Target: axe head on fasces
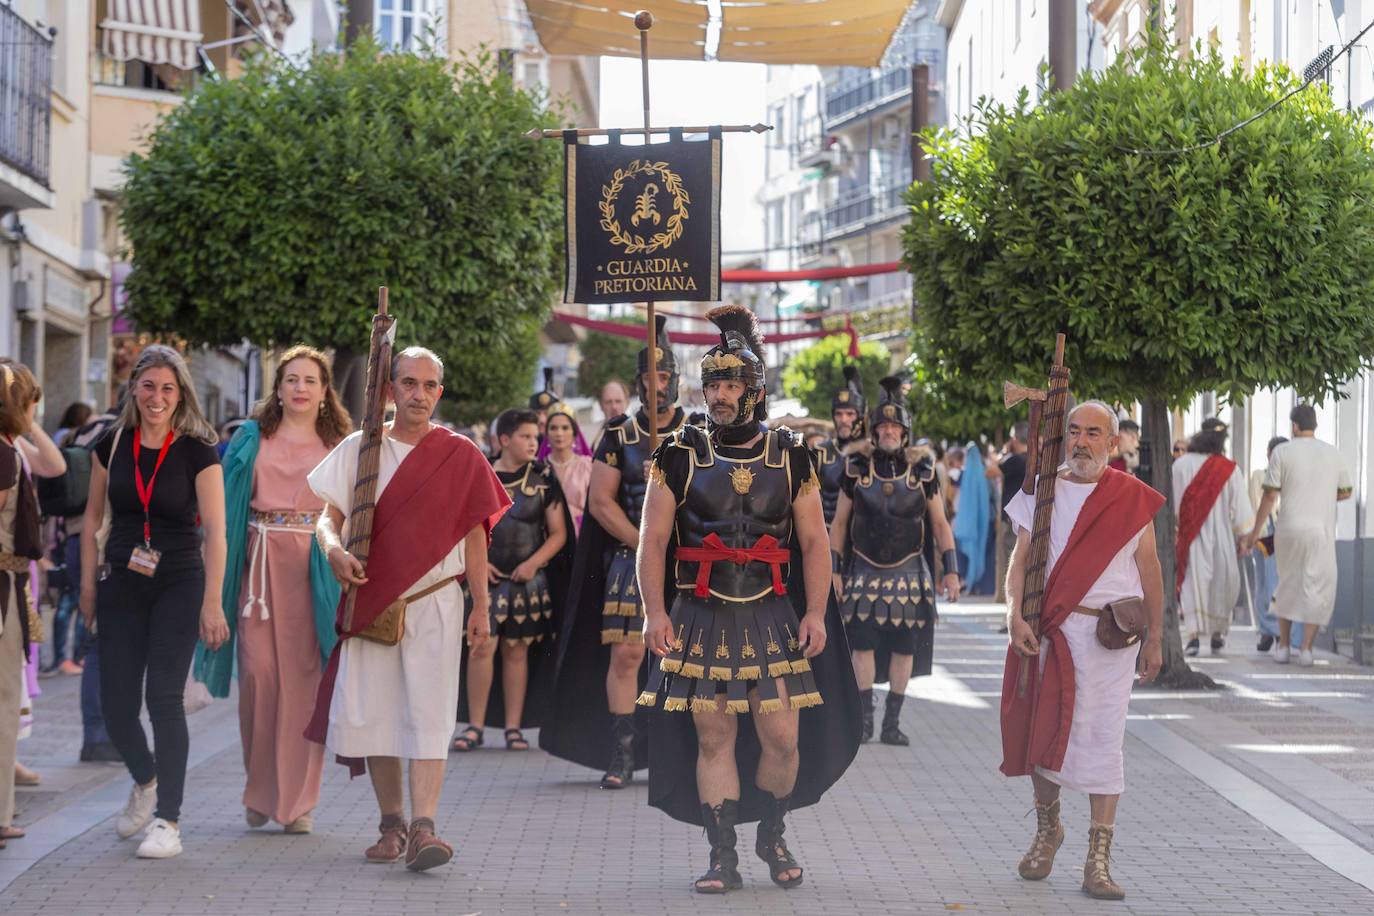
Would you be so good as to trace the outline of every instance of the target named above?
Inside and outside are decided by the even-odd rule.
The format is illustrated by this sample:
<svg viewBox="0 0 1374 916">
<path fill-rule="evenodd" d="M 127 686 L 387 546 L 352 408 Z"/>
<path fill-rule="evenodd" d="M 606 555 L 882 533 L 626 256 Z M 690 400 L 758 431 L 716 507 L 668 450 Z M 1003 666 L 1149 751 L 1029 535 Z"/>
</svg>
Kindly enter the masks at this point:
<svg viewBox="0 0 1374 916">
<path fill-rule="evenodd" d="M 1004 382 L 1004 403 L 1006 408 L 1010 409 L 1023 401 L 1044 402 L 1047 398 L 1047 391 L 1040 389 L 1029 388 L 1009 382 Z"/>
</svg>

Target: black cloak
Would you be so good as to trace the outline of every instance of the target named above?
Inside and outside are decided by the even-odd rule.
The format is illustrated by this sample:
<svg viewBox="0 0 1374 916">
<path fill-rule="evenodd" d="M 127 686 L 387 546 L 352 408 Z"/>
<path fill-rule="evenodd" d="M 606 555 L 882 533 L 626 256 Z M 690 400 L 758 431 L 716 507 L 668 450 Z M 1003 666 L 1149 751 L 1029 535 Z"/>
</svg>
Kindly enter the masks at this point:
<svg viewBox="0 0 1374 916">
<path fill-rule="evenodd" d="M 524 729 L 540 728 L 547 717 L 554 688 L 553 681 L 560 634 L 572 572 L 576 532 L 565 493 L 561 503 L 567 541 L 548 563 L 544 570 L 554 611 L 551 627 L 551 637 L 530 645 L 528 656 L 528 680 L 520 727 Z M 488 699 L 485 723 L 471 723 L 504 729 L 505 722 L 501 651 L 498 645 L 494 660 L 493 677 Z M 460 688 L 457 722 L 469 724 L 467 679 L 469 648 L 464 637 L 461 653 Z M 471 599 L 464 583 L 465 606 L 470 613 Z M 467 617 L 465 613 L 464 624 L 466 630 Z"/>
<path fill-rule="evenodd" d="M 799 771 L 791 799 L 791 809 L 813 805 L 840 778 L 857 754 L 861 732 L 860 701 L 847 640 L 833 591 L 827 588 L 826 626 L 827 642 L 823 652 L 810 660 L 815 681 L 824 704 L 799 710 Z M 679 821 L 701 826 L 703 822 L 696 780 L 698 749 L 693 716 L 687 712 L 663 712 L 664 694 L 650 713 L 650 752 L 649 803 Z M 736 748 L 736 758 L 741 787 L 739 823 L 760 820 L 769 795 L 754 784 L 761 749 L 750 715 L 740 714 Z M 794 544 L 786 589 L 799 620 L 806 612 L 806 590 L 799 548 Z M 674 545 L 669 544 L 665 569 L 673 569 Z"/>
</svg>

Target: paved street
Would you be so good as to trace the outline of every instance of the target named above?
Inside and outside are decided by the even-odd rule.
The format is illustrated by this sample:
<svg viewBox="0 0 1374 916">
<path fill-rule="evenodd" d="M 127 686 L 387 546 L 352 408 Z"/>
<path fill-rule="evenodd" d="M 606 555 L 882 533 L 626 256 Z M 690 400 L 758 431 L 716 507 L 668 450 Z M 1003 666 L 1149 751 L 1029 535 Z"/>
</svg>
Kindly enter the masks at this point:
<svg viewBox="0 0 1374 916">
<path fill-rule="evenodd" d="M 706 846 L 700 831 L 671 821 L 645 806 L 643 784 L 618 794 L 598 791 L 592 774 L 537 753 L 517 754 L 491 749 L 452 759 L 440 818 L 441 832 L 459 848 L 455 866 L 422 876 L 361 862 L 377 818 L 368 786 L 330 765 L 313 837 L 245 829 L 239 798 L 243 779 L 233 704 L 221 701 L 195 715 L 181 859 L 140 862 L 112 830 L 128 782 L 118 766 L 72 764 L 79 741 L 75 679 L 45 680 L 36 735 L 20 745 L 21 758 L 44 774 L 44 786 L 20 791 L 21 822 L 31 833 L 0 853 L 0 899 L 11 914 L 376 913 L 836 913 L 1047 913 L 1367 914 L 1374 904 L 1374 672 L 1327 655 L 1313 669 L 1285 668 L 1255 656 L 1250 631 L 1238 630 L 1227 656 L 1198 662 L 1229 689 L 1213 693 L 1136 692 L 1127 745 L 1128 789 L 1120 810 L 1113 872 L 1130 896 L 1121 905 L 1091 901 L 1078 891 L 1087 830 L 1086 799 L 1066 795 L 1067 838 L 1054 875 L 1042 885 L 1020 881 L 1013 869 L 1033 829 L 1027 781 L 1007 781 L 997 773 L 996 699 L 1004 644 L 990 607 L 967 606 L 945 618 L 937 640 L 938 675 L 919 683 L 904 715 L 912 749 L 866 746 L 842 782 L 819 806 L 795 814 L 788 837 L 807 870 L 806 885 L 789 893 L 774 888 L 752 850 L 753 828 L 741 832 L 743 891 L 722 900 L 692 894 L 689 880 L 705 868 Z"/>
</svg>

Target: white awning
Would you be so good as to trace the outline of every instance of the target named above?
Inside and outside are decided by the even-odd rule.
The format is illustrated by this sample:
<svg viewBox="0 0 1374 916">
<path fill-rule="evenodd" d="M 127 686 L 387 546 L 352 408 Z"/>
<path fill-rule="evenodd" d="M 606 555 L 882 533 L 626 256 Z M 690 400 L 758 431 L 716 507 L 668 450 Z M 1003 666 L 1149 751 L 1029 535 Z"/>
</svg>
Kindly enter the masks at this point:
<svg viewBox="0 0 1374 916">
<path fill-rule="evenodd" d="M 169 65 L 180 70 L 194 70 L 200 66 L 197 49 L 203 38 L 200 25 L 198 0 L 108 0 L 108 15 L 100 24 L 102 35 L 102 52 L 106 58 L 121 61 L 137 60 L 154 65 Z"/>
</svg>

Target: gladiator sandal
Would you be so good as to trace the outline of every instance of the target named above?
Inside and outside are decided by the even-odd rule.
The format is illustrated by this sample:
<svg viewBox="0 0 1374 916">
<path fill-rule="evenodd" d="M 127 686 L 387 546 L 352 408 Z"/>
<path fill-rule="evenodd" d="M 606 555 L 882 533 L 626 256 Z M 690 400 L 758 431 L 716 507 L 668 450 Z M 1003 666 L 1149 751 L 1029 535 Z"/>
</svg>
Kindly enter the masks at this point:
<svg viewBox="0 0 1374 916">
<path fill-rule="evenodd" d="M 448 863 L 453 856 L 453 848 L 436 835 L 434 821 L 428 818 L 417 818 L 411 823 L 406 858 L 406 868 L 411 871 L 422 871 L 437 867 Z"/>
<path fill-rule="evenodd" d="M 1109 871 L 1110 853 L 1114 830 L 1113 826 L 1095 824 L 1090 828 L 1089 841 L 1089 849 L 1084 869 L 1083 891 L 1095 899 L 1120 900 L 1126 897 L 1125 891 L 1113 881 Z"/>
<path fill-rule="evenodd" d="M 1036 881 L 1045 879 L 1050 875 L 1056 853 L 1064 841 L 1065 833 L 1060 817 L 1060 801 L 1057 797 L 1053 802 L 1046 804 L 1036 801 L 1035 808 L 1037 827 L 1031 846 L 1019 863 L 1018 872 L 1023 879 Z"/>
<path fill-rule="evenodd" d="M 696 880 L 694 885 L 696 892 L 704 894 L 721 894 L 741 888 L 743 884 L 738 868 L 737 837 L 735 828 L 738 818 L 738 799 L 725 799 L 718 806 L 702 805 L 703 822 L 711 846 L 710 869 Z"/>
<path fill-rule="evenodd" d="M 612 714 L 613 726 L 613 744 L 610 764 L 602 778 L 600 785 L 603 789 L 621 789 L 633 781 L 634 773 L 634 713 L 628 714 Z"/>
<path fill-rule="evenodd" d="M 771 879 L 777 886 L 788 889 L 798 886 L 803 882 L 803 874 L 798 874 L 791 878 L 782 878 L 783 873 L 792 870 L 802 871 L 799 864 L 787 848 L 783 835 L 785 828 L 784 818 L 790 806 L 790 795 L 780 798 L 770 796 L 765 805 L 765 812 L 758 824 L 756 838 L 756 854 L 769 866 Z"/>
<path fill-rule="evenodd" d="M 873 689 L 869 689 L 860 691 L 862 719 L 862 726 L 861 743 L 866 743 L 871 740 L 874 734 L 874 706 Z"/>
<path fill-rule="evenodd" d="M 880 740 L 885 744 L 896 746 L 909 746 L 911 740 L 899 728 L 900 713 L 905 699 L 903 694 L 889 692 L 887 699 Z"/>
<path fill-rule="evenodd" d="M 381 835 L 377 843 L 367 849 L 364 854 L 367 862 L 375 864 L 389 864 L 400 860 L 406 850 L 407 842 L 407 823 L 403 816 L 398 814 L 388 814 L 383 816 L 378 828 Z"/>
</svg>

